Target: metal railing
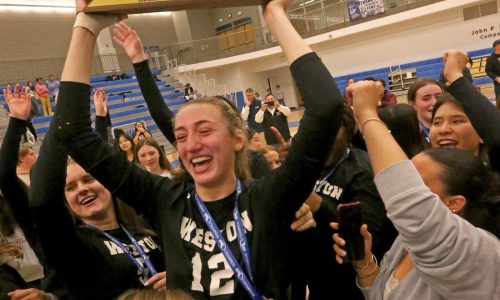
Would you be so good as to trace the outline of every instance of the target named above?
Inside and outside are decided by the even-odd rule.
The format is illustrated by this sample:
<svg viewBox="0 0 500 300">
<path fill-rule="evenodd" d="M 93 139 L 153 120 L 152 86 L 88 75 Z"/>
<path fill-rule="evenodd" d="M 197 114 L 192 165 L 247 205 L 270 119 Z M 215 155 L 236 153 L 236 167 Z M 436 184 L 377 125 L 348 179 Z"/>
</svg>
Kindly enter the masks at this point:
<svg viewBox="0 0 500 300">
<path fill-rule="evenodd" d="M 265 27 L 256 27 L 246 31 L 242 30 L 210 38 L 181 43 L 174 43 L 156 52 L 149 53 L 151 67 L 162 71 L 169 70 L 177 78 L 177 70 L 178 66 L 213 60 L 251 52 L 276 46 L 276 41 Z M 292 2 L 288 14 L 293 25 L 303 37 L 308 37 L 350 26 L 378 18 L 445 0 L 385 0 L 385 12 L 379 15 L 366 18 L 362 20 L 350 21 L 347 7 L 348 1 L 344 0 L 334 3 L 330 0 L 302 0 Z M 40 77 L 46 78 L 50 74 L 60 75 L 65 61 L 65 57 L 49 57 L 45 58 L 0 61 L 0 85 L 11 83 L 24 82 Z M 134 71 L 129 59 L 123 52 L 115 55 L 98 55 L 94 56 L 92 75 L 101 75 L 116 72 L 124 73 Z M 189 79 L 182 82 L 192 82 L 193 78 Z M 175 62 L 175 66 L 169 64 Z"/>
<path fill-rule="evenodd" d="M 445 0 L 385 0 L 385 11 L 381 14 L 354 21 L 350 21 L 348 9 L 348 0 L 344 0 L 334 3 L 330 0 L 317 0 L 312 2 L 307 0 L 293 1 L 288 11 L 288 16 L 295 28 L 304 38 L 328 32 L 397 13 L 439 2 Z M 181 64 L 191 64 L 223 58 L 269 48 L 276 46 L 276 41 L 267 28 L 267 27 L 256 27 L 250 30 L 242 30 L 210 38 L 172 44 L 160 50 L 168 57 L 175 58 Z M 255 39 L 248 39 L 251 35 Z"/>
<path fill-rule="evenodd" d="M 8 84 L 19 83 L 25 83 L 28 81 L 35 81 L 36 78 L 41 77 L 45 80 L 48 79 L 48 75 L 53 74 L 57 77 L 61 75 L 66 57 L 53 57 L 49 58 L 43 58 L 16 60 L 0 61 L 0 86 Z M 116 54 L 94 55 L 92 64 L 91 75 L 121 74 L 134 71 L 133 66 L 128 57 L 125 53 L 118 53 Z M 150 53 L 150 66 L 152 70 L 158 70 L 162 66 L 167 66 L 168 60 L 164 62 L 160 59 L 167 59 Z"/>
</svg>

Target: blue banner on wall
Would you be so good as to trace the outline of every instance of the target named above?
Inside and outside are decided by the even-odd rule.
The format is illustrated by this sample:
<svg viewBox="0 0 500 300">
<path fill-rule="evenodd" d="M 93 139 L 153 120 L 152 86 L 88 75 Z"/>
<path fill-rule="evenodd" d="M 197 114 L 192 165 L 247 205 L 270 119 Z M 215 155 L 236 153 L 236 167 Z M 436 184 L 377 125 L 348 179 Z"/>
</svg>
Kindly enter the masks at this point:
<svg viewBox="0 0 500 300">
<path fill-rule="evenodd" d="M 384 4 L 384 0 L 349 0 L 348 5 L 349 17 L 351 21 L 360 19 L 379 14 L 383 13 L 385 10 Z"/>
</svg>

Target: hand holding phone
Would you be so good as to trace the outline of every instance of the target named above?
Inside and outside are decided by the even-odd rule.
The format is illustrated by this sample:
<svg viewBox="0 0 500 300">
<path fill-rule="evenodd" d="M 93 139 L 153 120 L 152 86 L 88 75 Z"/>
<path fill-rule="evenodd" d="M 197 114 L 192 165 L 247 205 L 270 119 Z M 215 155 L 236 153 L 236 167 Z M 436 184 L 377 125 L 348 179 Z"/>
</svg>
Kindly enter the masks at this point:
<svg viewBox="0 0 500 300">
<path fill-rule="evenodd" d="M 362 224 L 361 202 L 357 201 L 355 202 L 338 204 L 337 208 L 339 236 L 345 240 L 345 250 L 347 254 L 344 261 L 351 262 L 363 260 L 365 255 L 364 239 L 360 231 Z"/>
</svg>

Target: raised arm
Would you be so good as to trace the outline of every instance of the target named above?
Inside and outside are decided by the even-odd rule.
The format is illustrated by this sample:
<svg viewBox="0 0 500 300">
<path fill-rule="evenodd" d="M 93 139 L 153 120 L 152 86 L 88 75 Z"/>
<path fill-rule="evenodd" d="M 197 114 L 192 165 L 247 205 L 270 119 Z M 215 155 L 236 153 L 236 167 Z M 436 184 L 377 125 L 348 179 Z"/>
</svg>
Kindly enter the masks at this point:
<svg viewBox="0 0 500 300">
<path fill-rule="evenodd" d="M 95 120 L 95 133 L 102 139 L 108 143 L 107 120 L 107 116 L 108 112 L 107 105 L 107 98 L 104 90 L 98 89 L 94 94 Z"/>
<path fill-rule="evenodd" d="M 495 269 L 482 270 L 485 265 L 498 263 L 498 239 L 479 229 L 460 217 L 454 215 L 438 196 L 429 189 L 412 162 L 408 160 L 403 151 L 394 139 L 383 122 L 377 117 L 377 104 L 381 98 L 382 86 L 370 81 L 362 81 L 354 84 L 348 88 L 348 97 L 353 103 L 356 115 L 359 119 L 373 169 L 376 175 L 375 182 L 387 210 L 387 214 L 399 233 L 399 238 L 409 253 L 414 266 L 418 271 L 421 278 L 439 294 L 445 295 L 449 298 L 457 298 L 473 286 L 479 289 L 491 289 L 491 285 L 478 278 L 474 279 L 469 276 L 472 272 L 484 273 L 485 278 L 496 278 Z M 480 249 L 495 249 L 484 256 Z M 416 156 L 413 160 L 416 165 L 418 160 L 423 158 Z M 469 285 L 463 285 L 466 280 Z"/>
<path fill-rule="evenodd" d="M 378 117 L 377 109 L 384 91 L 381 83 L 368 81 L 357 82 L 356 85 L 347 89 L 347 95 L 348 99 L 354 107 L 354 110 L 359 122 L 361 131 L 364 136 L 372 167 L 374 174 L 377 175 L 383 170 L 399 161 L 408 160 L 408 158 L 397 142 L 394 139 L 384 123 Z M 383 143 L 376 141 L 385 141 Z"/>
<path fill-rule="evenodd" d="M 133 64 L 134 68 L 140 88 L 151 115 L 160 130 L 167 139 L 172 145 L 176 145 L 175 136 L 173 130 L 172 120 L 174 116 L 173 112 L 167 106 L 153 76 L 144 52 L 142 43 L 135 30 L 125 24 L 125 23 L 121 22 L 114 26 L 113 34 L 113 38 L 126 52 Z"/>
<path fill-rule="evenodd" d="M 29 207 L 27 189 L 22 182 L 16 175 L 16 169 L 19 156 L 19 151 L 22 135 L 25 133 L 31 106 L 31 98 L 30 93 L 25 90 L 19 91 L 19 85 L 16 85 L 13 93 L 10 86 L 3 90 L 4 95 L 10 111 L 10 118 L 6 133 L 0 149 L 0 188 L 17 222 L 25 232 L 29 228 L 32 221 L 29 211 Z"/>
<path fill-rule="evenodd" d="M 445 64 L 444 74 L 450 84 L 448 90 L 454 97 L 458 101 L 463 105 L 465 112 L 476 130 L 487 146 L 491 168 L 497 172 L 500 172 L 500 111 L 495 108 L 484 95 L 477 91 L 470 81 L 463 76 L 463 70 L 468 60 L 467 54 L 460 51 L 447 51 L 444 56 L 444 66 Z"/>
<path fill-rule="evenodd" d="M 44 141 L 40 149 L 38 163 L 34 166 L 29 194 L 31 211 L 35 224 L 35 230 L 47 261 L 62 278 L 73 278 L 69 282 L 81 281 L 89 282 L 89 286 L 92 286 L 93 278 L 103 278 L 96 274 L 96 265 L 103 263 L 102 258 L 93 255 L 94 251 L 78 236 L 73 219 L 66 205 L 64 192 L 66 177 L 66 172 L 68 155 L 66 150 L 53 134 L 56 121 L 53 117 L 50 127 L 45 136 Z M 60 247 L 63 239 L 64 246 Z"/>
<path fill-rule="evenodd" d="M 157 191 L 156 186 L 160 180 L 126 160 L 118 151 L 112 151 L 110 147 L 92 131 L 90 124 L 90 104 L 88 100 L 90 93 L 89 79 L 90 75 L 90 68 L 96 37 L 101 29 L 116 21 L 116 16 L 102 15 L 90 15 L 79 13 L 76 20 L 72 38 L 63 72 L 61 87 L 59 92 L 58 109 L 51 124 L 55 136 L 66 148 L 73 159 L 96 178 L 106 188 L 141 212 L 151 211 L 150 207 Z M 143 201 L 147 199 L 152 201 Z"/>
<path fill-rule="evenodd" d="M 264 17 L 270 31 L 277 39 L 285 55 L 296 83 L 303 98 L 306 109 L 299 130 L 295 136 L 287 158 L 281 168 L 276 169 L 270 176 L 274 176 L 280 188 L 273 192 L 280 193 L 280 199 L 287 199 L 283 206 L 287 212 L 292 214 L 307 198 L 311 192 L 320 174 L 335 138 L 341 122 L 344 100 L 331 75 L 319 58 L 309 47 L 299 35 L 289 21 L 285 12 L 287 1 L 280 0 L 270 2 L 264 11 Z"/>
</svg>

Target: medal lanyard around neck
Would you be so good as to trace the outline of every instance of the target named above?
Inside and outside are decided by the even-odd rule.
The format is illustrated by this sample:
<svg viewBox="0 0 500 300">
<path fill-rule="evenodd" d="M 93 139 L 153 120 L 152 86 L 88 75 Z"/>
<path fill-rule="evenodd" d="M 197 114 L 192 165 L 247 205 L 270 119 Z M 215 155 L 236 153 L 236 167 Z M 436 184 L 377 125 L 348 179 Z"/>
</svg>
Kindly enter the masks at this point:
<svg viewBox="0 0 500 300">
<path fill-rule="evenodd" d="M 421 125 L 422 131 L 426 137 L 427 142 L 430 142 L 430 135 L 429 130 L 423 123 L 419 121 L 420 125 Z"/>
<path fill-rule="evenodd" d="M 131 261 L 135 264 L 142 274 L 146 275 L 143 266 L 140 265 L 129 250 L 118 240 L 114 237 L 105 231 L 101 229 L 91 225 L 86 224 L 86 226 L 93 229 L 97 231 L 113 242 L 115 244 L 123 251 L 127 254 Z M 120 225 L 120 227 L 125 233 L 136 249 L 139 253 L 145 264 L 149 270 L 152 277 L 158 273 L 153 265 L 150 260 L 148 254 L 147 256 L 144 250 L 138 243 L 132 235 L 128 232 L 124 226 Z"/>
<path fill-rule="evenodd" d="M 346 152 L 344 155 L 334 166 L 330 172 L 317 184 L 317 187 L 319 187 L 323 186 L 325 182 L 329 179 L 340 165 L 349 157 L 351 150 L 348 146 Z"/>
<path fill-rule="evenodd" d="M 239 206 L 238 202 L 242 192 L 241 182 L 237 179 L 236 188 L 236 195 L 235 206 L 233 211 L 233 215 L 236 227 L 239 246 L 241 251 L 247 272 L 245 272 L 237 261 L 228 244 L 224 238 L 219 228 L 202 200 L 196 192 L 195 195 L 195 203 L 205 222 L 215 238 L 219 251 L 222 253 L 236 275 L 236 277 L 253 300 L 264 299 L 257 290 L 253 282 L 253 274 L 251 266 L 250 250 L 245 231 L 239 210 Z"/>
</svg>

